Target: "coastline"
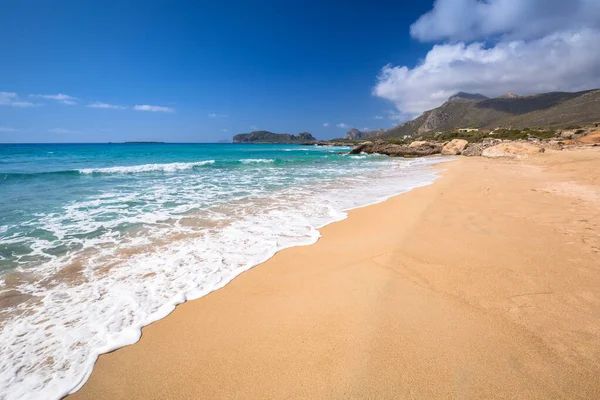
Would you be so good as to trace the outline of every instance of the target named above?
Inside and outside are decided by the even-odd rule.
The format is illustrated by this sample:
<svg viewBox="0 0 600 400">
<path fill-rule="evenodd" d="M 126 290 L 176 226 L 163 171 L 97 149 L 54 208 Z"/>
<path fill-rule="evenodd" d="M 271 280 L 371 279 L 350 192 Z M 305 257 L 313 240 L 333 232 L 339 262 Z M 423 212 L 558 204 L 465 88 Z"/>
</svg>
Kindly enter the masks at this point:
<svg viewBox="0 0 600 400">
<path fill-rule="evenodd" d="M 592 378 L 600 373 L 598 349 L 593 347 L 600 328 L 599 268 L 594 260 L 600 250 L 598 235 L 598 181 L 574 168 L 576 163 L 597 166 L 598 151 L 587 150 L 548 154 L 521 161 L 463 159 L 443 164 L 444 172 L 432 185 L 421 187 L 379 203 L 348 211 L 349 217 L 321 228 L 322 238 L 314 245 L 288 248 L 203 298 L 180 304 L 172 314 L 144 328 L 140 342 L 100 357 L 89 380 L 72 398 L 348 398 L 443 398 L 448 396 L 502 398 L 518 393 L 520 397 L 588 397 L 600 393 L 600 385 Z M 588 235 L 580 241 L 569 239 L 574 235 Z"/>
</svg>

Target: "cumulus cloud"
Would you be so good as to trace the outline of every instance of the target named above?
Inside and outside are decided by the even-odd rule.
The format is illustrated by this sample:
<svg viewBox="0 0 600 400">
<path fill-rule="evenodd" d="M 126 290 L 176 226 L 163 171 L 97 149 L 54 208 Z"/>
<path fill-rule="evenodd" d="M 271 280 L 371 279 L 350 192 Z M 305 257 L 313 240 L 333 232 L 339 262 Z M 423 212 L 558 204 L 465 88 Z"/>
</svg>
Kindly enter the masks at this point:
<svg viewBox="0 0 600 400">
<path fill-rule="evenodd" d="M 326 123 L 323 123 L 323 127 L 329 127 L 330 124 L 328 122 L 324 122 Z"/>
<path fill-rule="evenodd" d="M 409 119 L 440 105 L 458 91 L 481 93 L 491 97 L 513 92 L 523 95 L 551 91 L 577 91 L 600 87 L 600 3 L 596 0 L 576 0 L 569 2 L 550 0 L 438 0 L 431 11 L 419 18 L 411 27 L 411 36 L 422 41 L 446 40 L 448 42 L 434 45 L 423 60 L 414 67 L 385 65 L 380 72 L 372 94 L 391 101 L 396 105 L 397 111 L 391 118 L 401 120 Z"/>
<path fill-rule="evenodd" d="M 375 116 L 374 119 L 378 120 L 382 120 L 384 118 L 381 116 Z"/>
<path fill-rule="evenodd" d="M 116 109 L 123 110 L 127 108 L 126 106 L 115 105 L 106 103 L 99 102 L 95 102 L 87 105 L 85 106 L 90 108 L 109 109 Z"/>
<path fill-rule="evenodd" d="M 227 114 L 221 114 L 213 113 L 209 113 L 208 116 L 210 118 L 226 118 L 230 116 Z"/>
<path fill-rule="evenodd" d="M 349 128 L 349 126 L 347 124 L 343 123 L 340 123 L 336 124 L 336 127 L 341 128 Z"/>
<path fill-rule="evenodd" d="M 222 132 L 226 132 L 226 133 L 230 131 L 227 129 L 223 129 L 225 128 L 221 129 Z"/>
<path fill-rule="evenodd" d="M 250 129 L 254 130 L 258 130 L 258 127 L 256 125 L 252 125 L 251 127 L 250 125 Z"/>
<path fill-rule="evenodd" d="M 75 97 L 60 93 L 59 93 L 55 95 L 35 94 L 30 95 L 30 97 L 36 98 L 40 98 L 49 100 L 53 100 L 63 104 L 70 105 L 74 105 L 78 104 L 79 99 Z"/>
<path fill-rule="evenodd" d="M 381 71 L 374 92 L 377 96 L 393 101 L 401 113 L 409 116 L 415 116 L 426 110 L 437 107 L 449 97 L 459 91 L 484 93 L 489 96 L 497 96 L 509 92 L 524 94 L 564 90 L 573 91 L 600 87 L 600 31 L 585 30 L 580 32 L 557 33 L 534 41 L 519 41 L 501 42 L 491 47 L 487 47 L 482 42 L 437 45 L 428 53 L 424 61 L 413 69 L 407 67 L 387 65 Z"/>
<path fill-rule="evenodd" d="M 161 112 L 172 112 L 176 111 L 173 108 L 169 107 L 162 106 L 144 105 L 136 105 L 132 108 L 135 110 L 140 111 Z"/>
<path fill-rule="evenodd" d="M 411 35 L 421 41 L 437 41 L 441 40 L 462 41 L 473 41 L 501 35 L 502 40 L 512 40 L 517 39 L 526 40 L 537 39 L 560 31 L 577 30 L 583 27 L 592 28 L 600 28 L 600 2 L 596 0 L 486 0 L 437 0 L 432 10 L 420 17 L 410 28 Z"/>
<path fill-rule="evenodd" d="M 17 93 L 11 92 L 0 92 L 0 106 L 24 107 L 34 107 L 40 105 L 33 103 L 19 100 Z"/>
</svg>

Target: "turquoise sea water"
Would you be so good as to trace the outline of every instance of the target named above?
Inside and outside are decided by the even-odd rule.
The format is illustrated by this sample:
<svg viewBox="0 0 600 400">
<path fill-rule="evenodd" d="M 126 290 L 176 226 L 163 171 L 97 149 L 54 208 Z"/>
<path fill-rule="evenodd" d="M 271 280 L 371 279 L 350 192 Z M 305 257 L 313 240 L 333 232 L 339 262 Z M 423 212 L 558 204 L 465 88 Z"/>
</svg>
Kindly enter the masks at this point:
<svg viewBox="0 0 600 400">
<path fill-rule="evenodd" d="M 0 377 L 0 398 L 58 398 L 84 384 L 98 355 L 138 340 L 142 327 L 169 314 L 176 305 L 188 299 L 198 298 L 228 283 L 233 277 L 265 260 L 284 247 L 314 243 L 320 237 L 317 228 L 345 217 L 345 210 L 366 205 L 432 182 L 436 176 L 429 168 L 442 158 L 401 160 L 374 155 L 339 155 L 348 148 L 284 145 L 191 144 L 51 144 L 45 145 L 0 145 Z"/>
</svg>

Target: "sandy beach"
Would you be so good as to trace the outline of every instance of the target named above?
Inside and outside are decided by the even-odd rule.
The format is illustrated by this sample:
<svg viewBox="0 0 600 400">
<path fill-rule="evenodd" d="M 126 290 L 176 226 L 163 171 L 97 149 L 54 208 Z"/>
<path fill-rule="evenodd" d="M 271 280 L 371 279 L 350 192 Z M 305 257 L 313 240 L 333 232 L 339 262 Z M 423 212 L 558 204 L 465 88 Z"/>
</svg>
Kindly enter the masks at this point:
<svg viewBox="0 0 600 400">
<path fill-rule="evenodd" d="M 600 147 L 549 153 L 522 160 L 492 160 L 478 157 L 458 159 L 440 166 L 440 178 L 433 184 L 390 199 L 386 202 L 351 211 L 348 219 L 322 228 L 322 237 L 315 245 L 286 249 L 266 262 L 239 276 L 224 288 L 178 307 L 171 315 L 145 328 L 140 342 L 100 357 L 88 382 L 71 399 L 275 399 L 593 399 L 600 396 Z"/>
</svg>

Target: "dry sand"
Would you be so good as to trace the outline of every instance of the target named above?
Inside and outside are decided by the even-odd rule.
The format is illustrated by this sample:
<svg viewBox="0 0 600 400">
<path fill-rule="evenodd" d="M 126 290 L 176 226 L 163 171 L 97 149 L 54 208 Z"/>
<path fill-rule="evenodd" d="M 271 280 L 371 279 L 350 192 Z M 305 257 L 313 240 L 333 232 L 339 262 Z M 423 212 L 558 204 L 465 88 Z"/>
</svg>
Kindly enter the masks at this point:
<svg viewBox="0 0 600 400">
<path fill-rule="evenodd" d="M 582 150 L 548 153 L 519 161 L 464 158 L 444 165 L 442 177 L 432 185 L 393 198 L 383 203 L 352 211 L 348 219 L 322 229 L 323 237 L 316 245 L 287 249 L 207 297 L 180 305 L 172 315 L 145 328 L 141 342 L 100 357 L 91 378 L 73 399 L 464 399 L 600 399 L 600 147 Z"/>
</svg>

